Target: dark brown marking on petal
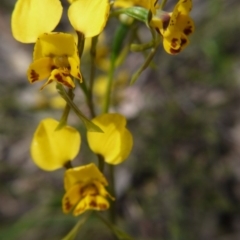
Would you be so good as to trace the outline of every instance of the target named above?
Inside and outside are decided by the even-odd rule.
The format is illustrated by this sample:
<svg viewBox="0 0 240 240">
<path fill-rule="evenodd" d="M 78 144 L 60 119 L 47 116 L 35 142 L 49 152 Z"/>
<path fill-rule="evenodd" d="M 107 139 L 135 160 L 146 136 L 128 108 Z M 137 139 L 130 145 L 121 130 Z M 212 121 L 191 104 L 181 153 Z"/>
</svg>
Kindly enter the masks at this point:
<svg viewBox="0 0 240 240">
<path fill-rule="evenodd" d="M 174 49 L 177 45 L 178 39 L 177 38 L 173 38 L 171 41 L 171 45 Z"/>
<path fill-rule="evenodd" d="M 187 42 L 187 40 L 185 39 L 181 39 L 181 46 L 184 46 Z"/>
<path fill-rule="evenodd" d="M 65 207 L 66 210 L 69 211 L 70 211 L 71 207 L 72 209 L 72 204 L 70 203 L 69 198 L 66 198 L 66 202 L 64 203 Z"/>
<path fill-rule="evenodd" d="M 173 49 L 171 48 L 170 50 L 171 54 L 176 55 L 174 54 L 178 54 L 181 50 L 181 48 L 177 49 Z"/>
<path fill-rule="evenodd" d="M 171 19 L 171 24 L 170 24 L 170 15 L 169 14 L 165 14 L 161 17 L 163 24 L 163 29 L 166 30 L 169 25 L 169 24 L 172 25 L 173 25 L 173 21 Z"/>
<path fill-rule="evenodd" d="M 81 76 L 79 72 L 78 72 L 77 76 L 79 76 L 77 77 L 81 79 Z"/>
<path fill-rule="evenodd" d="M 68 82 L 64 81 L 64 80 L 61 75 L 61 74 L 58 73 L 53 76 L 57 79 L 58 82 L 64 85 L 69 88 L 73 88 Z"/>
<path fill-rule="evenodd" d="M 69 73 L 63 72 L 62 75 L 66 77 L 69 76 Z"/>
<path fill-rule="evenodd" d="M 64 81 L 61 75 L 61 74 L 58 73 L 53 76 L 57 79 L 58 82 L 63 83 Z"/>
<path fill-rule="evenodd" d="M 51 70 L 53 70 L 57 68 L 55 65 L 52 65 L 51 68 Z"/>
<path fill-rule="evenodd" d="M 93 199 L 89 204 L 90 207 L 97 207 L 97 204 Z"/>
<path fill-rule="evenodd" d="M 39 80 L 39 75 L 36 71 L 32 69 L 30 73 L 30 76 L 31 82 L 35 82 L 35 81 Z"/>
<path fill-rule="evenodd" d="M 188 26 L 190 27 L 185 28 L 183 32 L 184 32 L 184 34 L 188 36 L 189 35 L 193 32 L 192 30 L 192 26 Z"/>
<path fill-rule="evenodd" d="M 107 205 L 105 204 L 99 204 L 98 207 L 102 210 L 103 210 L 107 209 Z"/>
</svg>

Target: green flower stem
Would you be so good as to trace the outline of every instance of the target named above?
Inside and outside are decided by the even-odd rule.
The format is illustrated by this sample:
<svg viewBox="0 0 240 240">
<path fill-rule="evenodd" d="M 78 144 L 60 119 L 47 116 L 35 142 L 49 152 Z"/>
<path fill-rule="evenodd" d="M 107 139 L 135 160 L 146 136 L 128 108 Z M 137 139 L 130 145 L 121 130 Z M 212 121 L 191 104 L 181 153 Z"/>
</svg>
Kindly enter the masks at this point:
<svg viewBox="0 0 240 240">
<path fill-rule="evenodd" d="M 161 4 L 160 5 L 160 9 L 163 9 L 165 5 L 167 2 L 167 0 L 162 0 Z"/>
<path fill-rule="evenodd" d="M 111 184 L 110 185 L 110 192 L 112 196 L 116 197 L 115 186 L 115 178 L 114 171 L 115 173 L 114 169 L 115 171 L 114 165 L 110 165 L 109 163 L 109 176 Z M 113 201 L 110 207 L 109 217 L 110 221 L 114 224 L 116 224 L 116 203 L 117 202 Z"/>
<path fill-rule="evenodd" d="M 78 44 L 77 48 L 78 46 L 79 58 L 81 58 L 84 48 L 85 41 L 85 37 L 84 37 L 83 33 L 77 31 L 76 34 L 77 32 L 78 40 Z"/>
<path fill-rule="evenodd" d="M 105 224 L 118 240 L 133 240 L 133 238 L 126 233 L 120 229 L 115 225 L 111 222 L 107 220 L 103 217 L 102 216 L 100 213 L 95 213 L 98 218 Z"/>
<path fill-rule="evenodd" d="M 67 121 L 69 113 L 71 108 L 69 104 L 67 102 L 63 112 L 62 116 L 56 129 L 56 131 L 59 130 L 66 125 L 67 125 Z M 71 89 L 69 89 L 68 94 L 71 100 L 73 100 L 74 96 L 73 90 Z"/>
<path fill-rule="evenodd" d="M 115 66 L 115 58 L 112 62 L 111 60 L 110 67 L 110 69 L 108 73 L 108 79 L 106 92 L 105 96 L 103 109 L 103 113 L 108 113 L 110 104 L 111 93 L 113 81 Z"/>
<path fill-rule="evenodd" d="M 154 41 L 154 40 L 151 41 L 147 43 L 139 44 L 131 44 L 130 49 L 132 50 L 130 51 L 137 52 L 141 52 L 145 50 L 149 49 L 153 47 L 155 42 Z"/>
<path fill-rule="evenodd" d="M 93 119 L 96 115 L 94 110 L 93 99 L 93 95 L 92 93 L 93 89 L 93 85 L 95 77 L 95 65 L 94 63 L 96 55 L 96 48 L 98 40 L 98 36 L 96 36 L 92 38 L 91 48 L 90 51 L 91 58 L 90 75 L 90 79 L 89 86 L 88 97 L 89 107 L 91 115 L 91 116 Z"/>
<path fill-rule="evenodd" d="M 159 46 L 154 47 L 156 48 L 152 48 L 144 63 L 143 64 L 133 76 L 131 79 L 130 85 L 131 83 L 131 85 L 135 83 L 135 82 L 141 74 L 149 65 L 150 63 L 151 65 L 151 60 L 152 60 L 157 50 L 157 47 Z"/>
<path fill-rule="evenodd" d="M 121 23 L 117 29 L 114 36 L 111 55 L 110 60 L 110 67 L 108 75 L 108 80 L 107 87 L 103 109 L 103 113 L 108 113 L 110 105 L 111 94 L 114 75 L 116 65 L 116 61 L 122 48 L 123 42 L 128 33 L 128 30 L 131 28 L 128 25 Z M 115 196 L 115 185 L 114 174 L 114 170 L 113 166 L 109 165 L 110 181 L 110 191 L 113 196 Z M 110 220 L 114 223 L 116 222 L 116 214 L 115 203 L 114 201 L 111 205 L 110 210 L 110 217 L 109 215 Z"/>
<path fill-rule="evenodd" d="M 110 67 L 108 75 L 108 80 L 104 103 L 103 110 L 104 113 L 107 113 L 109 110 L 111 95 L 112 86 L 113 82 L 114 74 L 116 63 L 117 58 L 122 48 L 122 45 L 126 35 L 127 35 L 129 28 L 129 26 L 125 24 L 121 23 L 116 31 L 114 36 L 112 50 L 110 60 Z"/>
<path fill-rule="evenodd" d="M 83 225 L 89 218 L 92 212 L 91 212 L 87 214 L 86 214 L 80 218 L 76 224 L 71 230 L 62 240 L 72 240 L 76 239 L 76 236 L 79 231 Z"/>
<path fill-rule="evenodd" d="M 104 170 L 104 162 L 105 164 L 103 156 L 99 154 L 97 154 L 98 160 L 98 167 L 101 172 L 105 171 Z"/>
<path fill-rule="evenodd" d="M 93 107 L 92 94 L 92 83 L 95 75 L 95 71 L 94 66 L 92 66 L 93 63 L 95 62 L 91 63 L 91 71 L 90 81 L 90 85 L 89 90 L 87 87 L 83 76 L 83 81 L 80 85 L 80 86 L 84 93 L 86 98 L 86 101 L 88 105 L 90 112 L 92 118 L 95 117 L 94 106 Z M 84 49 L 85 39 L 84 35 L 80 32 L 77 31 L 78 39 L 78 46 L 79 58 L 81 58 L 82 54 Z M 96 43 L 95 45 L 95 53 L 96 51 Z M 95 43 L 93 39 L 92 41 L 92 44 L 93 42 Z M 94 47 L 93 44 L 92 45 L 92 49 Z M 96 38 L 92 38 L 94 39 Z M 94 61 L 93 59 L 92 61 Z M 79 84 L 79 81 L 78 82 Z"/>
<path fill-rule="evenodd" d="M 57 88 L 59 93 L 73 110 L 80 119 L 81 119 L 88 131 L 97 132 L 103 132 L 100 127 L 99 127 L 89 120 L 78 108 L 72 100 L 67 93 L 65 89 L 61 84 L 57 84 Z"/>
<path fill-rule="evenodd" d="M 70 169 L 73 168 L 73 167 L 70 160 L 68 161 L 64 164 L 64 166 L 66 169 Z"/>
</svg>

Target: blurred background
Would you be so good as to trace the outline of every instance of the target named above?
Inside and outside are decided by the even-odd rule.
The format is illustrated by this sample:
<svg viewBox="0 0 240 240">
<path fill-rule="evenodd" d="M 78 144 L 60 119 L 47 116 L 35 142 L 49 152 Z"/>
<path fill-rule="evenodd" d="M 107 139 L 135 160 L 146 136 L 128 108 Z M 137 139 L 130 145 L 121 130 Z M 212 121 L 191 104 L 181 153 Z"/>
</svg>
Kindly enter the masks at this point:
<svg viewBox="0 0 240 240">
<path fill-rule="evenodd" d="M 128 127 L 134 136 L 134 148 L 128 160 L 116 168 L 116 173 L 118 220 L 119 226 L 136 240 L 240 240 L 240 48 L 239 44 L 240 32 L 240 2 L 236 0 L 213 0 L 209 1 L 193 0 L 193 8 L 191 15 L 195 22 L 196 30 L 190 38 L 191 44 L 177 56 L 170 56 L 160 47 L 154 59 L 154 64 L 143 73 L 135 85 L 129 86 L 130 77 L 144 61 L 143 53 L 129 53 L 125 61 L 116 73 L 116 80 L 112 111 L 122 112 L 128 119 Z M 15 0 L 1 0 L 0 5 L 0 177 L 0 239 L 17 240 L 58 240 L 63 238 L 77 222 L 77 218 L 61 213 L 61 199 L 64 194 L 63 183 L 64 170 L 45 172 L 37 168 L 30 159 L 29 147 L 33 133 L 41 119 L 48 117 L 60 119 L 62 111 L 63 103 L 56 93 L 55 89 L 49 86 L 40 93 L 41 82 L 30 86 L 26 77 L 26 71 L 32 59 L 33 44 L 21 44 L 14 40 L 11 34 L 10 20 Z M 114 20 L 108 25 L 98 52 L 99 59 L 95 92 L 96 107 L 101 103 L 101 91 L 106 73 L 108 52 L 114 30 L 118 21 Z M 76 239 L 97 240 L 109 240 L 113 239 L 105 225 L 96 218 L 92 216 L 82 228 Z M 72 111 L 68 122 L 81 130 L 83 141 L 80 154 L 73 163 L 75 166 L 97 160 L 89 150 L 85 138 L 85 131 Z M 83 112 L 89 114 L 81 91 L 77 89 L 75 101 Z M 86 50 L 81 66 L 84 76 L 89 77 L 89 54 Z M 138 33 L 143 42 L 149 41 L 150 37 L 148 29 L 140 24 Z M 168 0 L 165 10 L 171 11 L 177 0 Z M 65 16 L 60 25 L 66 31 L 71 31 Z"/>
</svg>

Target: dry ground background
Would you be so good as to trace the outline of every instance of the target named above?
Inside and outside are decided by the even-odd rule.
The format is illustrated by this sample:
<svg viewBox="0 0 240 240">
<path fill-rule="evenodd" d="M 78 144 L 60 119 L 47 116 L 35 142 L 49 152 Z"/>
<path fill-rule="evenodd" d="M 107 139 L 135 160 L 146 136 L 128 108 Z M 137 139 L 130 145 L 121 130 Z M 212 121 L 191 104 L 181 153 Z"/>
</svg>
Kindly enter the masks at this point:
<svg viewBox="0 0 240 240">
<path fill-rule="evenodd" d="M 117 179 L 119 222 L 121 227 L 137 240 L 240 240 L 240 44 L 240 2 L 236 0 L 213 0 L 209 1 L 193 0 L 194 7 L 191 15 L 195 21 L 196 31 L 192 37 L 190 46 L 178 56 L 169 56 L 160 48 L 154 60 L 157 68 L 149 68 L 133 87 L 128 87 L 122 94 L 122 101 L 116 104 L 115 108 L 130 118 L 128 126 L 133 134 L 135 142 L 133 152 L 127 161 L 118 168 Z M 26 70 L 31 60 L 32 47 L 18 43 L 12 38 L 10 30 L 10 15 L 15 1 L 1 0 L 0 5 L 0 214 L 0 239 L 15 240 L 60 240 L 72 227 L 77 220 L 69 216 L 65 216 L 61 211 L 61 198 L 63 194 L 62 178 L 63 169 L 52 173 L 43 172 L 32 163 L 29 153 L 29 146 L 32 135 L 40 119 L 47 117 L 60 118 L 61 110 L 51 108 L 47 94 L 38 92 L 40 85 L 29 85 L 25 75 Z M 84 226 L 77 239 L 101 240 L 112 239 L 105 226 L 93 217 Z M 137 69 L 143 59 L 141 54 L 130 54 L 122 68 L 127 67 L 130 73 Z M 81 154 L 75 161 L 75 165 L 95 159 L 83 142 Z M 82 126 L 78 126 L 73 112 L 70 121 L 84 133 Z M 173 0 L 169 0 L 167 6 L 168 11 L 172 9 Z M 85 109 L 84 101 L 79 97 L 79 104 Z M 145 25 L 140 30 L 146 31 Z"/>
</svg>

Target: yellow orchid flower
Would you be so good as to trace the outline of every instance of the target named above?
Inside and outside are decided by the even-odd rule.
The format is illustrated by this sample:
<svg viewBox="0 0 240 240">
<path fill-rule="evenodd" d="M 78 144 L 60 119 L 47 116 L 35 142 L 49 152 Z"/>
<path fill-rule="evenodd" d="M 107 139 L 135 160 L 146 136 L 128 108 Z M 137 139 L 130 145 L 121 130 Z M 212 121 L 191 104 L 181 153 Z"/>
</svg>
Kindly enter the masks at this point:
<svg viewBox="0 0 240 240">
<path fill-rule="evenodd" d="M 149 10 L 154 14 L 156 13 L 156 9 L 158 8 L 157 2 L 159 1 L 157 0 L 116 0 L 114 3 L 114 7 L 126 8 L 135 6 L 139 6 L 145 8 Z"/>
<path fill-rule="evenodd" d="M 12 16 L 11 25 L 14 38 L 19 41 L 25 43 L 31 43 L 36 42 L 37 39 L 41 34 L 51 32 L 56 27 L 59 22 L 61 18 L 63 9 L 60 0 L 17 0 Z M 80 32 L 86 37 L 92 37 L 98 35 L 102 31 L 106 24 L 108 17 L 110 9 L 110 5 L 108 0 L 93 0 L 89 1 L 83 0 L 73 0 L 68 2 L 70 2 L 70 6 L 68 10 L 68 14 L 70 22 L 75 30 Z"/>
<path fill-rule="evenodd" d="M 163 45 L 166 52 L 170 54 L 176 54 L 183 50 L 189 43 L 188 36 L 193 33 L 194 29 L 194 21 L 190 18 L 189 13 L 192 8 L 192 0 L 180 0 L 174 8 L 173 13 L 165 13 L 161 12 L 160 18 L 156 16 L 153 17 L 151 24 L 151 26 L 155 28 L 163 37 Z"/>
<path fill-rule="evenodd" d="M 69 161 L 74 159 L 78 153 L 80 149 L 81 139 L 79 132 L 75 129 L 69 126 L 65 126 L 59 130 L 56 130 L 57 126 L 58 126 L 59 122 L 55 120 L 50 118 L 46 118 L 40 122 L 34 134 L 31 145 L 31 155 L 34 162 L 38 167 L 44 170 L 48 171 L 52 171 L 65 166 Z"/>
<path fill-rule="evenodd" d="M 90 148 L 94 153 L 102 155 L 107 163 L 116 165 L 122 163 L 129 155 L 133 145 L 133 139 L 131 134 L 128 129 L 125 128 L 126 122 L 126 118 L 119 114 L 102 114 L 93 119 L 92 122 L 97 125 L 102 129 L 104 133 L 91 132 L 87 132 L 87 138 Z"/>
<path fill-rule="evenodd" d="M 78 56 L 77 47 L 74 38 L 71 34 L 59 33 L 46 33 L 39 36 L 35 45 L 33 57 L 33 63 L 29 67 L 27 73 L 29 82 L 32 83 L 43 80 L 48 78 L 48 81 L 43 85 L 41 89 L 51 82 L 55 81 L 64 85 L 70 88 L 74 88 L 75 85 L 71 77 L 72 76 L 82 81 L 82 77 L 79 69 L 80 61 Z"/>
<path fill-rule="evenodd" d="M 68 213 L 75 207 L 73 214 L 75 216 L 81 214 L 87 210 L 95 210 L 100 211 L 105 210 L 109 208 L 109 203 L 106 198 L 108 197 L 114 200 L 114 198 L 106 191 L 105 187 L 108 183 L 104 176 L 98 169 L 95 164 L 92 163 L 87 165 L 70 169 L 65 172 L 64 181 L 64 187 L 66 192 L 63 198 L 62 203 L 63 212 Z"/>
</svg>

